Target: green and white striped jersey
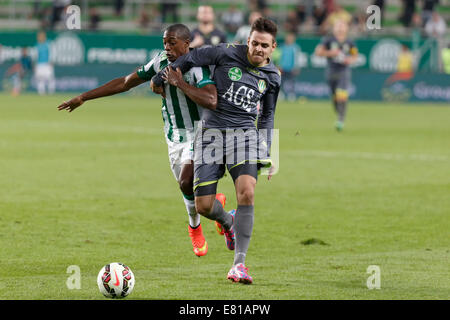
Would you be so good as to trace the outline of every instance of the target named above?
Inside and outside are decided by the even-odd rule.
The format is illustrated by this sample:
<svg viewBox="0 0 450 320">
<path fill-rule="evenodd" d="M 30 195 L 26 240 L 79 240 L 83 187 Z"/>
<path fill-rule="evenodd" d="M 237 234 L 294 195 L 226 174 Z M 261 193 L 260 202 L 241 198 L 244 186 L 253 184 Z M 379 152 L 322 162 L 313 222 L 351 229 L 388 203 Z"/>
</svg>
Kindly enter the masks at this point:
<svg viewBox="0 0 450 320">
<path fill-rule="evenodd" d="M 164 122 L 164 128 L 167 138 L 173 142 L 186 142 L 187 139 L 193 140 L 194 126 L 196 121 L 200 121 L 202 108 L 185 95 L 183 91 L 165 82 L 164 87 L 167 98 L 163 98 L 162 115 Z M 137 73 L 139 77 L 145 80 L 150 80 L 157 73 L 165 68 L 170 62 L 167 58 L 164 50 L 148 63 L 138 69 Z M 215 84 L 211 77 L 209 67 L 193 67 L 187 72 L 183 74 L 183 79 L 190 85 L 200 88 L 208 84 Z"/>
</svg>

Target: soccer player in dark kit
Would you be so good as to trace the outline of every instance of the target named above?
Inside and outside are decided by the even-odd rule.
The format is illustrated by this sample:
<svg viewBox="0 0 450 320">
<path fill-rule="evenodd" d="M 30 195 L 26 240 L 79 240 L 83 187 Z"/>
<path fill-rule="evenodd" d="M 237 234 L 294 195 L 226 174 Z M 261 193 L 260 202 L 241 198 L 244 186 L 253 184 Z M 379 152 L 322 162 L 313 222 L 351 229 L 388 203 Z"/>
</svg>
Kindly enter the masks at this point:
<svg viewBox="0 0 450 320">
<path fill-rule="evenodd" d="M 344 127 L 344 123 L 347 111 L 347 105 L 349 93 L 348 92 L 351 79 L 351 72 L 350 65 L 356 62 L 358 51 L 353 41 L 348 39 L 348 24 L 343 21 L 337 21 L 333 27 L 333 35 L 324 38 L 321 44 L 318 45 L 314 54 L 327 58 L 326 78 L 328 82 L 332 96 L 333 105 L 338 118 L 335 126 L 337 131 L 342 131 Z"/>
<path fill-rule="evenodd" d="M 213 78 L 217 88 L 217 108 L 213 110 L 204 110 L 194 143 L 194 179 L 195 201 L 197 212 L 214 221 L 223 229 L 228 248 L 235 251 L 233 264 L 227 275 L 227 279 L 246 284 L 252 284 L 253 280 L 244 264 L 252 233 L 254 220 L 254 194 L 259 168 L 270 167 L 268 178 L 272 176 L 274 168 L 270 159 L 270 150 L 275 111 L 281 80 L 280 73 L 271 60 L 271 56 L 276 46 L 277 25 L 267 18 L 260 18 L 254 22 L 246 45 L 225 44 L 193 50 L 153 77 L 151 84 L 153 90 L 158 93 L 164 80 L 176 86 L 180 75 L 187 70 L 195 66 L 216 66 Z M 226 168 L 234 182 L 238 205 L 234 213 L 227 213 L 220 202 L 216 198 L 218 180 L 224 176 Z M 215 150 L 214 161 L 205 160 L 211 149 Z M 243 161 L 240 155 L 244 153 Z M 257 118 L 257 127 L 254 125 Z"/>
</svg>

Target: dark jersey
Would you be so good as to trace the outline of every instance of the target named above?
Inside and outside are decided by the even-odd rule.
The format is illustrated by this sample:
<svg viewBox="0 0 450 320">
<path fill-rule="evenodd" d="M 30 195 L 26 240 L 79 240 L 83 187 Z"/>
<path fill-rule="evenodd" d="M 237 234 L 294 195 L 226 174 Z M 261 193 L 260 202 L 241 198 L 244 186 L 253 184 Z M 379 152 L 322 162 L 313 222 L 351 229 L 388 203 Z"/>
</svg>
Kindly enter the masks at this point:
<svg viewBox="0 0 450 320">
<path fill-rule="evenodd" d="M 279 71 L 271 61 L 263 67 L 255 67 L 247 59 L 247 45 L 221 44 L 217 46 L 195 49 L 177 59 L 171 66 L 180 68 L 182 73 L 195 66 L 215 65 L 216 68 L 213 77 L 217 90 L 218 101 L 216 110 L 204 109 L 202 116 L 202 127 L 207 128 L 217 128 L 221 129 L 236 128 L 255 128 L 255 119 L 258 118 L 258 129 L 273 129 L 274 115 L 281 79 Z M 153 82 L 158 86 L 162 85 L 161 71 L 153 78 Z M 258 104 L 260 102 L 260 112 L 258 117 Z"/>
<path fill-rule="evenodd" d="M 328 72 L 335 73 L 347 70 L 350 67 L 342 62 L 348 56 L 357 54 L 357 49 L 353 41 L 348 39 L 341 43 L 337 40 L 335 36 L 330 36 L 323 39 L 321 43 L 327 50 L 340 49 L 342 54 L 332 58 L 327 58 L 328 66 Z"/>
<path fill-rule="evenodd" d="M 197 28 L 191 32 L 191 42 L 195 37 L 195 36 L 199 35 L 204 39 L 204 43 L 203 46 L 208 45 L 217 45 L 221 43 L 225 43 L 227 42 L 227 38 L 225 34 L 223 32 L 216 28 L 210 33 L 208 34 L 204 34 Z"/>
</svg>

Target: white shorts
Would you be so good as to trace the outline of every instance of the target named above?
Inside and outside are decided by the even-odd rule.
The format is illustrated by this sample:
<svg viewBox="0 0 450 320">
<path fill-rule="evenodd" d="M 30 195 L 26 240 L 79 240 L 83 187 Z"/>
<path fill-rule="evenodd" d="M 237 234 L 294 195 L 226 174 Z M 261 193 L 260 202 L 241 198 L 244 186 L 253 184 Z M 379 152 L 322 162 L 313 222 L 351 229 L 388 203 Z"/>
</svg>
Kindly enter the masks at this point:
<svg viewBox="0 0 450 320">
<path fill-rule="evenodd" d="M 179 181 L 180 176 L 182 168 L 184 164 L 189 163 L 193 160 L 193 141 L 188 140 L 188 141 L 181 143 L 177 142 L 173 142 L 166 138 L 166 140 L 168 147 L 168 151 L 170 166 L 176 180 Z"/>
<path fill-rule="evenodd" d="M 36 65 L 35 73 L 35 77 L 37 81 L 46 81 L 50 80 L 54 78 L 54 69 L 52 65 L 48 63 L 41 63 Z"/>
</svg>

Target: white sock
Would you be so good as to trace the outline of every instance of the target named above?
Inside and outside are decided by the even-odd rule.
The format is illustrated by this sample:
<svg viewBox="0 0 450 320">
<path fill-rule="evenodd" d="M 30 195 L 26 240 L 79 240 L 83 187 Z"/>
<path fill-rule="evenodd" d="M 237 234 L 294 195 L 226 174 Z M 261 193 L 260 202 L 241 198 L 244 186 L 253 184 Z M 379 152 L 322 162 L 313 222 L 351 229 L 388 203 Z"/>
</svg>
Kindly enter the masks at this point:
<svg viewBox="0 0 450 320">
<path fill-rule="evenodd" d="M 195 201 L 193 200 L 189 200 L 183 197 L 184 202 L 188 213 L 189 219 L 189 225 L 193 228 L 198 227 L 200 223 L 200 215 L 196 212 L 195 205 Z"/>
</svg>

